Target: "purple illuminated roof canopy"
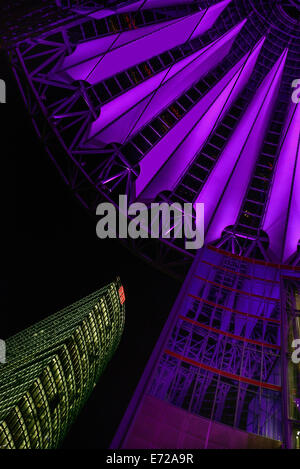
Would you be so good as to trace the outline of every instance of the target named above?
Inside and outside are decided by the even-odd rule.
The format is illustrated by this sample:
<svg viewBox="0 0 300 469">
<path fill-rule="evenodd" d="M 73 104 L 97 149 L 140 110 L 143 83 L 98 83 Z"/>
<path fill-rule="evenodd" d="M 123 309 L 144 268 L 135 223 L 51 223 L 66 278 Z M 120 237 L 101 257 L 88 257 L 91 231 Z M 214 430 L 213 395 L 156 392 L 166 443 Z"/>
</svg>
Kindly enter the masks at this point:
<svg viewBox="0 0 300 469">
<path fill-rule="evenodd" d="M 300 193 L 297 183 L 300 173 L 299 142 L 299 105 L 292 102 L 292 82 L 300 77 L 300 52 L 299 3 L 294 0 L 271 1 L 255 0 L 149 0 L 145 1 L 84 2 L 57 1 L 58 21 L 48 20 L 41 32 L 32 39 L 32 32 L 13 33 L 11 41 L 7 38 L 13 65 L 25 100 L 38 102 L 39 107 L 34 119 L 39 130 L 46 123 L 46 131 L 58 138 L 46 139 L 48 150 L 66 182 L 86 208 L 94 213 L 97 203 L 105 198 L 117 204 L 119 194 L 127 194 L 131 201 L 204 202 L 206 213 L 206 242 L 235 253 L 269 261 L 299 265 L 300 215 Z M 195 254 L 185 251 L 183 242 L 172 239 L 162 247 L 165 256 L 160 256 L 160 267 L 167 269 L 172 263 L 175 275 L 181 275 Z M 144 246 L 134 245 L 147 260 L 156 258 L 159 241 Z M 30 98 L 24 90 L 29 84 Z"/>
</svg>

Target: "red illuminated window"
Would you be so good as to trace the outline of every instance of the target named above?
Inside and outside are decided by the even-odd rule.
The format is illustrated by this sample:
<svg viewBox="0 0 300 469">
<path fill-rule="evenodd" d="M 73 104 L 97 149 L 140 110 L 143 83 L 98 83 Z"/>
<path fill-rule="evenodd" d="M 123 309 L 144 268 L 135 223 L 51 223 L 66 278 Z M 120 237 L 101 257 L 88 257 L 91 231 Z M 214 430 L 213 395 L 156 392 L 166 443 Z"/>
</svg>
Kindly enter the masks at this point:
<svg viewBox="0 0 300 469">
<path fill-rule="evenodd" d="M 123 286 L 122 285 L 119 289 L 119 295 L 121 304 L 123 304 L 125 301 L 125 294 Z"/>
</svg>

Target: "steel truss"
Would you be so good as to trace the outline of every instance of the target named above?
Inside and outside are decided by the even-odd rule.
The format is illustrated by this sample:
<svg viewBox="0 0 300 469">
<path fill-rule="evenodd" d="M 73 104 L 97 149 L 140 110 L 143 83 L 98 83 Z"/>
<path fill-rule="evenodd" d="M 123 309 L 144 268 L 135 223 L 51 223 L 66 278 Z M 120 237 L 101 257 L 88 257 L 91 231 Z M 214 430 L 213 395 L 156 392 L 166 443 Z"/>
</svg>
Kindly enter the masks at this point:
<svg viewBox="0 0 300 469">
<path fill-rule="evenodd" d="M 136 200 L 196 203 L 210 186 L 220 161 L 224 160 L 224 154 L 237 133 L 241 133 L 240 126 L 254 105 L 258 88 L 265 93 L 265 100 L 269 99 L 270 91 L 265 84 L 272 72 L 278 81 L 278 90 L 267 110 L 266 126 L 261 143 L 253 157 L 253 166 L 246 171 L 248 175 L 247 190 L 242 195 L 240 204 L 231 224 L 223 226 L 218 236 L 208 234 L 208 242 L 232 253 L 274 262 L 287 262 L 295 266 L 299 265 L 299 251 L 278 257 L 266 228 L 269 213 L 274 206 L 272 199 L 278 176 L 277 168 L 284 156 L 286 142 L 289 138 L 287 127 L 290 97 L 290 83 L 300 69 L 300 63 L 296 58 L 300 50 L 300 35 L 295 23 L 282 18 L 272 3 L 246 0 L 229 2 L 211 27 L 198 36 L 189 38 L 184 42 L 177 41 L 173 48 L 153 56 L 146 50 L 142 61 L 120 69 L 117 73 L 101 72 L 104 78 L 93 81 L 93 68 L 85 77 L 78 72 L 79 79 L 72 78 L 66 64 L 81 47 L 96 40 L 114 35 L 118 37 L 127 32 L 133 34 L 141 28 L 191 17 L 206 8 L 213 8 L 221 2 L 214 1 L 183 2 L 182 6 L 161 0 L 161 6 L 151 7 L 151 0 L 140 10 L 137 2 L 57 2 L 56 9 L 62 12 L 58 22 L 50 15 L 38 34 L 14 33 L 11 41 L 8 34 L 6 41 L 17 81 L 37 132 L 64 180 L 80 202 L 93 214 L 99 202 L 106 199 L 118 206 L 118 194 L 127 194 L 131 203 Z M 157 110 L 153 108 L 144 124 L 122 141 L 101 141 L 101 133 L 92 134 L 91 130 L 106 106 L 113 108 L 115 102 L 129 96 L 130 91 L 140 89 L 165 70 L 170 70 L 202 49 L 218 41 L 220 45 L 229 40 L 231 28 L 246 18 L 247 22 L 238 28 L 230 52 L 220 57 L 199 80 L 193 79 L 188 87 L 178 96 L 172 95 Z M 176 150 L 164 164 L 170 166 L 169 174 L 174 178 L 172 188 L 165 184 L 160 167 L 141 193 L 137 193 L 139 179 L 143 174 L 143 164 L 186 119 L 214 93 L 216 101 L 222 99 L 216 85 L 228 77 L 248 53 L 255 54 L 260 47 L 251 73 L 232 91 L 232 100 L 220 110 L 219 117 L 196 153 L 189 156 L 186 166 L 176 181 L 173 175 L 172 161 L 176 156 Z M 127 245 L 160 268 L 183 278 L 195 254 L 186 250 L 183 243 L 172 237 L 168 240 L 128 241 Z M 215 212 L 226 209 L 227 203 L 224 197 L 216 201 Z M 255 139 L 250 125 L 244 143 Z M 161 188 L 157 193 L 151 189 L 152 180 Z M 286 231 L 293 215 L 291 210 L 286 220 Z M 110 14 L 97 16 L 105 7 Z M 182 146 L 189 135 L 187 131 L 182 136 Z M 215 223 L 212 217 L 208 222 L 209 227 Z M 281 59 L 282 70 L 276 68 Z M 243 159 L 242 150 L 237 159 Z M 50 2 L 49 11 L 55 6 Z M 245 67 L 250 61 L 249 55 Z"/>
</svg>

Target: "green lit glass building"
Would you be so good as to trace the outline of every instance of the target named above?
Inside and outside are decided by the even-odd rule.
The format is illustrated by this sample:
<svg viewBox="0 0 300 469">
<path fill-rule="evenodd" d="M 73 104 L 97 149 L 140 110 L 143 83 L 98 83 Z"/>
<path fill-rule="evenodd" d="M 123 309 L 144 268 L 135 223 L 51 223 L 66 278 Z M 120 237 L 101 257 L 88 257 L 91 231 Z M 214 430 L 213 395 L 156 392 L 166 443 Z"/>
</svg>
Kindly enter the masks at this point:
<svg viewBox="0 0 300 469">
<path fill-rule="evenodd" d="M 125 313 L 124 303 L 125 299 L 123 288 L 119 279 L 83 299 L 13 336 L 6 341 L 7 356 L 5 364 L 0 364 L 0 449 L 39 449 L 55 448 L 59 446 L 71 425 L 85 403 L 104 369 L 117 347 L 124 327 Z"/>
</svg>

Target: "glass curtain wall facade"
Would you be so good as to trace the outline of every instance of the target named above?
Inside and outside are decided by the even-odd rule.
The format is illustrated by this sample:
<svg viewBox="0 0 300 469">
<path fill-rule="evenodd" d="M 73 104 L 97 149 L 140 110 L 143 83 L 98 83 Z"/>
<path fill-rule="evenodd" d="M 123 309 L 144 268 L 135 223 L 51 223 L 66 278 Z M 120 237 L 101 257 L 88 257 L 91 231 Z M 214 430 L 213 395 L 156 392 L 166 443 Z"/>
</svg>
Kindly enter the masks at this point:
<svg viewBox="0 0 300 469">
<path fill-rule="evenodd" d="M 97 205 L 105 199 L 118 206 L 119 195 L 126 194 L 131 202 L 152 202 L 205 204 L 205 249 L 199 253 L 186 249 L 184 240 L 174 237 L 175 225 L 169 239 L 128 240 L 128 245 L 149 261 L 180 279 L 187 277 L 176 304 L 113 443 L 113 447 L 260 447 L 297 446 L 298 429 L 299 367 L 291 362 L 291 340 L 298 335 L 298 295 L 296 285 L 300 270 L 300 156 L 299 151 L 300 105 L 294 83 L 300 76 L 300 3 L 295 0 L 153 0 L 139 1 L 57 0 L 56 7 L 64 19 L 51 20 L 36 32 L 10 29 L 5 38 L 15 76 L 37 132 L 65 182 L 88 211 L 95 215 Z"/>
<path fill-rule="evenodd" d="M 300 328 L 300 279 L 289 276 L 282 277 L 282 286 L 284 293 L 282 300 L 282 319 L 286 326 L 283 331 L 283 337 L 284 343 L 288 344 L 284 351 L 285 353 L 283 362 L 284 378 L 286 383 L 286 387 L 285 391 L 286 395 L 284 400 L 285 406 L 284 410 L 285 414 L 286 429 L 285 430 L 292 448 L 300 449 L 300 363 L 295 363 L 300 359 L 300 354 L 295 352 L 296 348 L 292 346 L 294 341 L 298 341 L 298 349 L 299 351 Z M 293 361 L 289 359 L 294 352 L 296 356 Z"/>
<path fill-rule="evenodd" d="M 125 297 L 123 288 L 118 280 L 8 339 L 6 343 L 7 355 L 6 364 L 0 364 L 0 449 L 52 449 L 58 447 L 92 391 L 117 347 L 124 327 L 125 315 Z"/>
</svg>

